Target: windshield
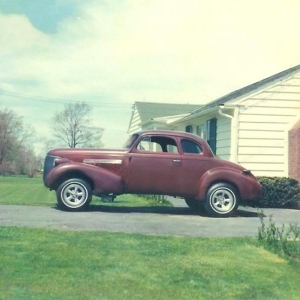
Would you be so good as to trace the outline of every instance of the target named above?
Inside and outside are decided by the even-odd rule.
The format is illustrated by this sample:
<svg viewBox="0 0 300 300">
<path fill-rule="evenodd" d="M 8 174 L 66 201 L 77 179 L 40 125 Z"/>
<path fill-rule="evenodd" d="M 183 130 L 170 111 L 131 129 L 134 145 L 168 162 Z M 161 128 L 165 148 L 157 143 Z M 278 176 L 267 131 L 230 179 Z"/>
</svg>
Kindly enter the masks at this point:
<svg viewBox="0 0 300 300">
<path fill-rule="evenodd" d="M 138 134 L 134 134 L 130 136 L 124 145 L 123 149 L 124 148 L 130 148 L 136 140 L 138 138 Z"/>
</svg>

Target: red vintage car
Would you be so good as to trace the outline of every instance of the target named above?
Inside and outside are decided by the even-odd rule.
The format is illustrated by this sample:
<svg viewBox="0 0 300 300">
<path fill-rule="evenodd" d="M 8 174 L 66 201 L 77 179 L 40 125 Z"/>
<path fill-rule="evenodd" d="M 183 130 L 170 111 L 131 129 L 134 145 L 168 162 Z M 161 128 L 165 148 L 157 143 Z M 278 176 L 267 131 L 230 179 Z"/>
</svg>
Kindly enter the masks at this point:
<svg viewBox="0 0 300 300">
<path fill-rule="evenodd" d="M 58 204 L 61 208 L 71 210 L 80 210 L 88 206 L 93 195 L 101 197 L 111 197 L 112 201 L 117 195 L 126 193 L 133 194 L 152 194 L 167 195 L 184 198 L 187 204 L 193 209 L 198 210 L 203 206 L 210 216 L 226 217 L 234 213 L 240 202 L 252 201 L 262 197 L 262 188 L 251 172 L 236 164 L 215 157 L 207 143 L 196 135 L 182 132 L 152 130 L 154 131 L 143 131 L 133 134 L 126 143 L 123 149 L 56 149 L 49 152 L 45 159 L 43 179 L 46 187 L 56 191 Z"/>
</svg>

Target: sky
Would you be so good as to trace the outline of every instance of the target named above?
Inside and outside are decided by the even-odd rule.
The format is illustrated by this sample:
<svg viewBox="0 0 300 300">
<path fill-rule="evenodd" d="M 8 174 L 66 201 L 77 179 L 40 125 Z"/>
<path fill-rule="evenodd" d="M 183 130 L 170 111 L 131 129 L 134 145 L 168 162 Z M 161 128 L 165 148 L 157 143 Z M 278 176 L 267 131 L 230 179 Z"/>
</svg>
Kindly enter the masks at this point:
<svg viewBox="0 0 300 300">
<path fill-rule="evenodd" d="M 51 120 L 54 114 L 62 110 L 66 103 L 84 101 L 91 105 L 93 111 L 91 118 L 94 125 L 104 128 L 102 140 L 105 147 L 120 147 L 126 139 L 132 108 L 135 101 L 174 103 L 204 104 L 233 91 L 294 66 L 300 64 L 300 0 L 185 0 L 42 0 L 0 0 L 0 109 L 7 108 L 22 116 L 25 123 L 29 123 L 35 127 L 39 142 L 35 148 L 42 152 L 44 140 L 51 137 Z"/>
</svg>

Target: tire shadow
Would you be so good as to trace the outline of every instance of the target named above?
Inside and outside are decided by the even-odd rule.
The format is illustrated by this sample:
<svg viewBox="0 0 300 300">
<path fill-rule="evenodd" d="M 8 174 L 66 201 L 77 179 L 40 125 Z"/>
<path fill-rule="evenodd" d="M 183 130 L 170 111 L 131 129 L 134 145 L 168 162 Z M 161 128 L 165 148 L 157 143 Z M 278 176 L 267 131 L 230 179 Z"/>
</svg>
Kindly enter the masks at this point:
<svg viewBox="0 0 300 300">
<path fill-rule="evenodd" d="M 209 217 L 204 209 L 199 212 L 195 211 L 188 207 L 170 207 L 154 206 L 150 207 L 146 206 L 136 207 L 129 207 L 101 205 L 90 205 L 85 211 L 90 212 L 94 212 L 117 213 L 141 213 L 166 214 L 175 215 L 194 216 Z M 259 216 L 259 212 L 255 212 L 253 211 L 247 210 L 247 208 L 242 207 L 237 210 L 235 214 L 230 217 L 235 218 L 241 217 L 246 218 L 256 218 Z"/>
</svg>

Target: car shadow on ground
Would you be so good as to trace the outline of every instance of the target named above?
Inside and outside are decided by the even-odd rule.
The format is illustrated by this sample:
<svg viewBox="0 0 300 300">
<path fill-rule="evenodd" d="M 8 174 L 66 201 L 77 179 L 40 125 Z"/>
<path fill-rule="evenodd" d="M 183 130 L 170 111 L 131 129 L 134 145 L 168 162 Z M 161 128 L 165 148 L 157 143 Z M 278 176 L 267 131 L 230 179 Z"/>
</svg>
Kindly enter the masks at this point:
<svg viewBox="0 0 300 300">
<path fill-rule="evenodd" d="M 85 210 L 88 212 L 95 212 L 118 213 L 142 213 L 165 214 L 176 215 L 193 216 L 197 216 L 208 217 L 207 213 L 203 209 L 199 212 L 194 211 L 188 207 L 177 207 L 157 206 L 147 207 L 149 206 L 134 207 L 99 205 L 91 205 Z M 235 214 L 230 217 L 259 217 L 259 212 L 250 211 L 242 207 L 237 210 Z"/>
</svg>

